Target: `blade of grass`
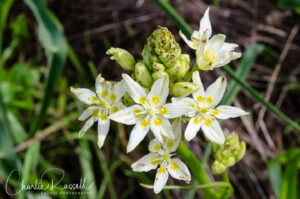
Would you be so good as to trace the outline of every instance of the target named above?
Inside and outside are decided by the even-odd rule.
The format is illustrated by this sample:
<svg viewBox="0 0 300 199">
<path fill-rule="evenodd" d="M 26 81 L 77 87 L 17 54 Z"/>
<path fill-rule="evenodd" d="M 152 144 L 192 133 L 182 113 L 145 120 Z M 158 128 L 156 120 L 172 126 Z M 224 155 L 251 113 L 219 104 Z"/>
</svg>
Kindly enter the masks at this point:
<svg viewBox="0 0 300 199">
<path fill-rule="evenodd" d="M 269 177 L 271 184 L 272 187 L 275 194 L 276 198 L 279 198 L 280 193 L 280 189 L 282 178 L 282 173 L 280 163 L 277 161 L 270 161 L 268 164 L 267 169 Z"/>
<path fill-rule="evenodd" d="M 93 166 L 92 163 L 93 163 L 92 156 L 89 145 L 89 142 L 84 140 L 80 140 L 79 142 L 80 150 L 79 160 L 81 168 L 82 174 L 86 182 L 88 189 L 87 191 L 90 193 L 86 195 L 87 198 L 92 199 L 96 198 L 97 192 L 96 184 Z"/>
<path fill-rule="evenodd" d="M 266 102 L 260 94 L 236 74 L 228 65 L 222 67 L 222 71 L 223 70 L 242 87 L 255 99 L 264 105 L 271 112 L 277 117 L 284 121 L 298 131 L 300 131 L 300 125 L 299 125 L 283 113 L 270 103 Z M 170 6 L 165 0 L 154 0 L 161 8 L 172 21 L 189 37 L 190 37 L 192 33 L 192 29 L 190 27 L 175 10 L 175 9 Z"/>
<path fill-rule="evenodd" d="M 35 119 L 31 127 L 31 134 L 35 134 L 37 130 L 41 127 L 45 119 L 47 109 L 53 96 L 57 81 L 60 75 L 64 65 L 66 57 L 67 51 L 67 44 L 65 38 L 63 34 L 62 28 L 58 21 L 55 17 L 47 8 L 44 0 L 23 0 L 29 7 L 33 13 L 39 25 L 39 32 L 38 30 L 39 39 L 46 52 L 48 69 L 46 84 L 45 94 L 43 99 L 41 108 L 38 115 Z"/>
<path fill-rule="evenodd" d="M 111 178 L 111 173 L 106 162 L 104 155 L 101 150 L 98 149 L 98 147 L 94 147 L 96 148 L 96 153 L 99 160 L 100 166 L 104 176 L 102 181 L 96 198 L 99 199 L 103 198 L 107 187 L 108 185 L 108 189 L 109 193 L 111 199 L 115 199 L 117 198 L 116 195 L 114 188 L 113 182 Z"/>
<path fill-rule="evenodd" d="M 5 28 L 7 20 L 7 17 L 11 7 L 14 1 L 15 0 L 1 0 L 0 3 L 0 63 L 2 63 L 2 48 L 3 36 L 3 32 Z M 0 67 L 0 71 L 2 67 L 2 65 L 1 64 Z"/>
</svg>

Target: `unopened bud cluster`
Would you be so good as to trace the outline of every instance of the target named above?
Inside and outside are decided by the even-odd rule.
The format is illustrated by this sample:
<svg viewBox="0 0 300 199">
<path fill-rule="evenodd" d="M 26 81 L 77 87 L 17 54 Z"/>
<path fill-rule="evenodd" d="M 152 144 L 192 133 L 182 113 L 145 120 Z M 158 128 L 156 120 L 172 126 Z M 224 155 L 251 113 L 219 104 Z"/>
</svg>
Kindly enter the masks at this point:
<svg viewBox="0 0 300 199">
<path fill-rule="evenodd" d="M 225 143 L 221 145 L 214 144 L 214 149 L 213 147 L 215 160 L 212 165 L 212 170 L 213 174 L 219 174 L 225 171 L 226 169 L 227 168 L 232 166 L 237 163 L 240 159 L 242 159 L 245 154 L 246 150 L 246 146 L 244 141 L 240 142 L 239 139 L 238 135 L 234 132 L 233 132 L 226 136 Z"/>
<path fill-rule="evenodd" d="M 159 27 L 150 35 L 146 43 L 142 52 L 142 60 L 136 62 L 131 54 L 125 50 L 117 48 L 112 48 L 107 51 L 107 55 L 111 55 L 111 59 L 115 60 L 121 65 L 123 69 L 128 70 L 134 71 L 134 76 L 138 83 L 145 88 L 151 88 L 153 83 L 164 75 L 168 75 L 170 82 L 170 94 L 179 97 L 183 97 L 188 95 L 194 92 L 199 88 L 197 84 L 185 81 L 188 72 L 190 68 L 190 60 L 189 55 L 181 53 L 181 49 L 179 45 L 176 41 L 172 33 L 165 27 Z"/>
</svg>

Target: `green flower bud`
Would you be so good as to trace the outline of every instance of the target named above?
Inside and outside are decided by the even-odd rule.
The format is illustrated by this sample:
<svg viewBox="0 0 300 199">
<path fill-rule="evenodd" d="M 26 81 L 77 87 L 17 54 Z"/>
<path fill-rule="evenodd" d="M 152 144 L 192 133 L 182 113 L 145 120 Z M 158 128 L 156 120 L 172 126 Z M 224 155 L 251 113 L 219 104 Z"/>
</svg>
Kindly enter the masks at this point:
<svg viewBox="0 0 300 199">
<path fill-rule="evenodd" d="M 153 70 L 156 72 L 161 71 L 165 71 L 165 68 L 163 64 L 159 63 L 154 63 L 153 66 Z"/>
<path fill-rule="evenodd" d="M 110 58 L 111 60 L 115 60 L 124 70 L 134 70 L 134 67 L 136 62 L 133 56 L 127 51 L 123 49 L 119 48 L 115 48 L 111 47 L 106 53 L 106 54 L 111 56 Z"/>
<path fill-rule="evenodd" d="M 237 162 L 238 161 L 243 158 L 246 152 L 246 146 L 245 142 L 241 142 L 240 144 L 240 148 L 236 157 Z"/>
<path fill-rule="evenodd" d="M 223 166 L 225 169 L 232 166 L 238 162 L 245 154 L 246 150 L 246 146 L 244 142 L 240 142 L 238 136 L 235 132 L 232 132 L 232 133 L 227 136 L 226 136 L 224 145 L 216 145 L 216 143 L 213 147 L 214 152 L 215 160 L 212 166 L 213 171 L 215 174 L 219 174 L 219 172 L 223 170 Z"/>
<path fill-rule="evenodd" d="M 170 89 L 170 94 L 171 94 L 177 97 L 184 97 L 198 90 L 199 88 L 199 86 L 197 84 L 188 82 L 178 82 L 174 84 Z"/>
<path fill-rule="evenodd" d="M 121 100 L 124 105 L 128 107 L 134 105 L 135 104 L 134 100 L 133 100 L 128 92 L 125 92 L 125 93 Z"/>
<path fill-rule="evenodd" d="M 138 62 L 135 66 L 135 77 L 138 83 L 142 86 L 146 88 L 150 88 L 153 82 L 152 81 L 152 77 L 146 66 L 141 62 Z"/>
<path fill-rule="evenodd" d="M 163 71 L 160 71 L 152 73 L 153 82 L 157 80 L 163 76 L 164 75 L 169 75 L 165 72 Z"/>
<path fill-rule="evenodd" d="M 167 68 L 167 73 L 169 74 L 172 79 L 177 80 L 183 80 L 190 67 L 189 63 L 190 63 L 189 55 L 185 54 L 183 54 L 179 56 L 179 58 L 174 65 L 174 66 L 168 69 Z"/>
<path fill-rule="evenodd" d="M 224 162 L 222 162 L 225 167 L 229 167 L 233 166 L 236 162 L 235 158 L 233 157 L 229 157 L 226 159 L 222 161 Z"/>
<path fill-rule="evenodd" d="M 178 58 L 181 53 L 181 50 L 173 35 L 172 34 L 167 28 L 163 27 L 160 27 L 154 31 L 149 38 L 148 37 L 147 43 L 144 47 L 142 54 L 143 60 L 147 67 L 151 70 L 153 69 L 152 67 L 154 63 L 161 63 L 165 65 L 167 68 L 173 67 L 176 62 Z"/>
<path fill-rule="evenodd" d="M 226 169 L 226 167 L 218 161 L 214 161 L 214 163 L 212 165 L 212 172 L 214 175 L 223 173 Z"/>
</svg>

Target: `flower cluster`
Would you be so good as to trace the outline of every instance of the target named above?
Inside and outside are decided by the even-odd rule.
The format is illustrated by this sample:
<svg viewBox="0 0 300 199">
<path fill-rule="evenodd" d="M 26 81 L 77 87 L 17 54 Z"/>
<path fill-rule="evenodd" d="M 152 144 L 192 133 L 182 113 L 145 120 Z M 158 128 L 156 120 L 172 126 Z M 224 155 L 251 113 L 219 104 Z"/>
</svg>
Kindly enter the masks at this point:
<svg viewBox="0 0 300 199">
<path fill-rule="evenodd" d="M 226 80 L 224 76 L 220 77 L 205 90 L 198 71 L 190 72 L 189 55 L 181 54 L 181 50 L 173 35 L 167 28 L 159 27 L 148 39 L 142 53 L 142 60 L 137 61 L 128 51 L 118 48 L 112 48 L 107 51 L 111 58 L 121 65 L 123 69 L 134 72 L 130 75 L 122 74 L 123 79 L 117 83 L 106 81 L 99 75 L 96 80 L 96 92 L 82 88 L 71 88 L 71 90 L 81 101 L 89 106 L 80 116 L 79 120 L 88 119 L 79 134 L 80 138 L 97 120 L 98 124 L 98 147 L 102 147 L 110 125 L 110 120 L 127 125 L 134 125 L 129 137 L 127 148 L 127 153 L 134 150 L 146 136 L 149 131 L 153 132 L 154 138 L 149 145 L 149 153 L 131 165 L 133 170 L 139 172 L 146 172 L 153 169 L 157 169 L 154 185 L 154 192 L 159 193 L 164 187 L 170 174 L 173 178 L 190 182 L 191 176 L 187 166 L 179 159 L 174 157 L 181 140 L 181 129 L 182 121 L 189 121 L 184 133 L 185 141 L 191 141 L 201 129 L 207 139 L 214 143 L 217 156 L 213 166 L 214 173 L 220 173 L 240 159 L 245 150 L 245 144 L 239 144 L 236 134 L 225 137 L 218 120 L 238 117 L 248 113 L 236 107 L 219 105 L 226 88 Z M 233 51 L 237 45 L 224 42 L 226 36 L 219 34 L 211 37 L 212 31 L 207 9 L 201 22 L 199 31 L 194 31 L 190 41 L 180 32 L 181 36 L 190 47 L 196 50 L 196 60 L 199 70 L 211 70 L 216 67 L 220 67 L 241 56 L 241 54 Z M 228 154 L 225 158 L 230 160 L 230 164 L 224 163 L 224 151 Z M 173 95 L 171 102 L 167 103 L 169 95 Z M 193 98 L 185 97 L 191 94 Z M 192 76 L 192 83 L 188 80 Z M 223 167 L 219 170 L 221 163 Z"/>
</svg>

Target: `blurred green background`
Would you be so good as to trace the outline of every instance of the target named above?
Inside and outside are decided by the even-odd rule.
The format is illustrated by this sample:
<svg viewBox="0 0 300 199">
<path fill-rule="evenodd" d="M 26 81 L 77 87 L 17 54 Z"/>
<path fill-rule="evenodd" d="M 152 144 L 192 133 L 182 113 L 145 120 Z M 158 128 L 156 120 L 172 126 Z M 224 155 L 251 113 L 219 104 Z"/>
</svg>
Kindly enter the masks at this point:
<svg viewBox="0 0 300 199">
<path fill-rule="evenodd" d="M 92 128 L 82 139 L 78 140 L 78 132 L 84 123 L 76 120 L 85 107 L 69 92 L 69 86 L 93 88 L 95 78 L 99 72 L 109 80 L 120 80 L 123 70 L 105 55 L 106 50 L 112 46 L 125 48 L 137 58 L 141 58 L 141 52 L 147 38 L 157 26 L 166 26 L 172 31 L 184 52 L 189 53 L 193 59 L 193 53 L 178 36 L 179 30 L 157 5 L 159 1 L 133 0 L 123 1 L 119 0 L 23 0 L 0 0 L 0 183 L 0 198 L 163 198 L 203 198 L 200 190 L 167 190 L 158 195 L 140 186 L 140 182 L 152 184 L 155 172 L 146 173 L 133 173 L 129 165 L 147 152 L 146 141 L 133 152 L 126 155 L 126 148 L 128 133 L 131 127 L 113 124 L 103 148 L 99 150 L 96 144 L 96 127 Z M 173 0 L 169 2 L 194 29 L 198 29 L 199 21 L 207 6 L 211 6 L 210 15 L 214 33 L 223 33 L 227 35 L 227 41 L 239 44 L 243 54 L 243 58 L 230 64 L 233 69 L 267 100 L 299 124 L 300 120 L 300 82 L 300 45 L 299 22 L 300 0 L 259 1 L 255 0 L 214 0 L 210 1 L 188 0 Z M 226 95 L 226 100 L 252 113 L 246 117 L 223 122 L 222 126 L 225 132 L 236 131 L 241 139 L 247 143 L 247 153 L 243 160 L 227 171 L 235 190 L 233 198 L 299 198 L 300 139 L 299 132 L 270 112 L 246 91 L 242 89 L 236 82 L 232 81 L 229 87 L 232 92 Z M 201 134 L 188 145 L 209 172 L 213 157 L 206 157 L 207 146 Z M 47 196 L 47 191 L 35 189 L 20 191 L 20 184 L 36 184 L 46 186 L 53 181 L 58 183 Z M 88 189 L 80 190 L 87 193 L 65 193 L 64 185 L 79 184 L 83 178 Z M 207 87 L 218 76 L 225 73 L 219 69 L 211 72 L 201 74 Z M 170 178 L 169 184 L 183 184 Z M 211 176 L 212 179 L 220 180 L 220 176 Z"/>
</svg>

